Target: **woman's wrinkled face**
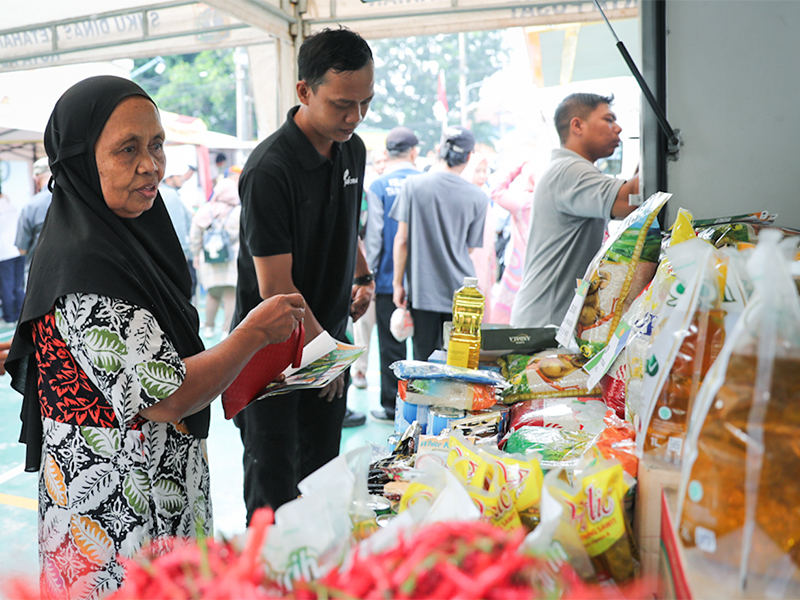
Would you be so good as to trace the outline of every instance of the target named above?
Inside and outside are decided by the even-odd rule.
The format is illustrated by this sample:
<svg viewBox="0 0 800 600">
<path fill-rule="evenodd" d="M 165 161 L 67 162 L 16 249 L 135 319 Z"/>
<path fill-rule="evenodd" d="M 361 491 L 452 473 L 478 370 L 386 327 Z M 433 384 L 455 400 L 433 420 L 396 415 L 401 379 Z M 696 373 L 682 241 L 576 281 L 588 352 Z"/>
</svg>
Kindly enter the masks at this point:
<svg viewBox="0 0 800 600">
<path fill-rule="evenodd" d="M 158 192 L 158 186 L 164 174 L 166 159 L 164 151 L 164 133 L 156 106 L 143 96 L 132 96 L 119 103 L 106 123 L 94 147 L 96 161 L 103 195 L 106 203 L 115 214 L 122 218 L 135 218 L 152 207 Z"/>
</svg>

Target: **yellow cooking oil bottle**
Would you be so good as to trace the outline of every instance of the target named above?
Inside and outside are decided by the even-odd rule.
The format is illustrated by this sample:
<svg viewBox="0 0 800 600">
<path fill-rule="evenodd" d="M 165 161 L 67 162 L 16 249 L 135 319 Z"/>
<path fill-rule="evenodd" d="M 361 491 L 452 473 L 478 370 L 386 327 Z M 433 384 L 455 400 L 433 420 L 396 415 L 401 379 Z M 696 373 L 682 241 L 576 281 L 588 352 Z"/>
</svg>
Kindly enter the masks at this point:
<svg viewBox="0 0 800 600">
<path fill-rule="evenodd" d="M 462 287 L 454 292 L 452 314 L 452 327 L 447 352 L 447 364 L 474 369 L 478 368 L 481 343 L 481 324 L 484 311 L 485 298 L 478 288 L 478 279 L 474 277 L 465 277 Z"/>
</svg>

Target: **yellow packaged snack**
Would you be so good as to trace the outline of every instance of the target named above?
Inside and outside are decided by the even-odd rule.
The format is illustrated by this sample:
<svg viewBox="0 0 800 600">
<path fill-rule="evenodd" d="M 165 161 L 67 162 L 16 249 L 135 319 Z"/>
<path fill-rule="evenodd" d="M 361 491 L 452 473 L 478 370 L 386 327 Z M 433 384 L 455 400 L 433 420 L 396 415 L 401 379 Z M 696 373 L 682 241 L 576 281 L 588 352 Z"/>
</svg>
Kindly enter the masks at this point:
<svg viewBox="0 0 800 600">
<path fill-rule="evenodd" d="M 600 461 L 582 473 L 571 487 L 561 482 L 549 491 L 560 495 L 570 511 L 569 518 L 577 529 L 599 577 L 612 579 L 619 584 L 632 579 L 638 571 L 638 557 L 630 526 L 624 512 L 624 499 L 628 489 L 621 464 L 614 459 Z"/>
</svg>

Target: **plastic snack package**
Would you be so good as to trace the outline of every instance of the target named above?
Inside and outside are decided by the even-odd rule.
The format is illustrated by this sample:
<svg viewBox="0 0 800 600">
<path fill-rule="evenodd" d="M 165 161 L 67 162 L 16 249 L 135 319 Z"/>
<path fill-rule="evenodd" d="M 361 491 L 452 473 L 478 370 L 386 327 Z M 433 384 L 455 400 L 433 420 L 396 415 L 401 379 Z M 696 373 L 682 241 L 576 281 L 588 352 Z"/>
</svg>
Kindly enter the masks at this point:
<svg viewBox="0 0 800 600">
<path fill-rule="evenodd" d="M 567 508 L 566 515 L 578 532 L 600 580 L 610 579 L 617 583 L 630 581 L 638 573 L 638 554 L 629 522 L 625 515 L 624 502 L 628 487 L 621 464 L 615 459 L 599 461 L 576 477 L 573 486 L 559 478 L 544 478 L 550 493 L 564 502 Z"/>
<path fill-rule="evenodd" d="M 544 397 L 556 397 L 601 396 L 599 385 L 589 390 L 586 384 L 588 375 L 582 368 L 587 361 L 583 354 L 554 349 L 540 352 L 532 356 L 512 354 L 498 359 L 501 365 L 503 374 L 509 386 L 500 391 L 505 404 L 512 404 L 520 401 Z"/>
<path fill-rule="evenodd" d="M 539 454 L 541 468 L 545 470 L 560 468 L 571 470 L 578 464 L 578 460 L 585 449 L 589 445 L 596 434 L 585 430 L 567 430 L 548 427 L 524 426 L 514 431 L 508 433 L 503 439 L 500 446 L 503 451 L 513 454 L 518 453 L 527 455 L 533 452 Z"/>
<path fill-rule="evenodd" d="M 510 406 L 508 432 L 514 432 L 524 426 L 534 426 L 577 431 L 586 430 L 594 434 L 598 432 L 604 428 L 604 419 L 608 408 L 601 398 L 593 397 L 547 397 L 519 402 Z"/>
<path fill-rule="evenodd" d="M 579 534 L 570 517 L 571 511 L 560 493 L 553 494 L 551 490 L 559 479 L 564 479 L 565 475 L 561 469 L 555 469 L 545 475 L 541 497 L 541 519 L 539 525 L 527 535 L 522 544 L 522 549 L 534 555 L 548 557 L 549 566 L 558 573 L 562 564 L 569 564 L 585 583 L 596 583 L 597 574 Z"/>
<path fill-rule="evenodd" d="M 434 405 L 466 410 L 478 410 L 491 407 L 498 402 L 495 385 L 473 383 L 462 381 L 438 379 L 415 379 L 407 381 L 399 380 L 398 392 L 402 400 L 409 403 L 419 405 Z"/>
<path fill-rule="evenodd" d="M 490 456 L 498 465 L 506 482 L 522 525 L 529 531 L 534 529 L 540 521 L 540 501 L 544 475 L 536 455 L 511 454 L 490 448 L 480 450 Z"/>
<path fill-rule="evenodd" d="M 614 333 L 621 318 L 632 302 L 652 278 L 656 269 L 661 246 L 661 235 L 656 218 L 660 210 L 672 195 L 660 192 L 652 196 L 625 219 L 616 234 L 608 238 L 587 268 L 583 286 L 579 285 L 575 296 L 583 296 L 579 311 L 569 310 L 562 323 L 557 340 L 566 347 L 572 346 L 570 338 L 574 336 L 581 351 L 586 358 L 591 358 L 607 344 Z M 577 306 L 577 298 L 572 302 Z"/>
<path fill-rule="evenodd" d="M 749 597 L 800 598 L 800 520 L 797 509 L 800 492 L 800 455 L 797 444 L 800 437 L 800 301 L 779 244 L 780 234 L 766 229 L 759 236 L 759 241 L 747 264 L 756 290 L 747 307 L 728 336 L 721 353 L 702 386 L 690 424 L 678 498 L 678 534 L 692 557 L 692 564 L 720 581 L 736 581 Z"/>
<path fill-rule="evenodd" d="M 633 425 L 612 413 L 608 413 L 605 418 L 606 426 L 592 441 L 582 456 L 582 460 L 588 467 L 600 460 L 613 458 L 619 461 L 627 475 L 635 479 L 638 473 L 638 458 L 636 452 L 635 431 Z"/>
<path fill-rule="evenodd" d="M 471 383 L 491 385 L 500 388 L 507 387 L 507 382 L 499 372 L 483 369 L 471 369 L 449 365 L 423 361 L 411 360 L 402 360 L 391 363 L 390 368 L 399 380 L 423 380 L 446 379 Z"/>
</svg>

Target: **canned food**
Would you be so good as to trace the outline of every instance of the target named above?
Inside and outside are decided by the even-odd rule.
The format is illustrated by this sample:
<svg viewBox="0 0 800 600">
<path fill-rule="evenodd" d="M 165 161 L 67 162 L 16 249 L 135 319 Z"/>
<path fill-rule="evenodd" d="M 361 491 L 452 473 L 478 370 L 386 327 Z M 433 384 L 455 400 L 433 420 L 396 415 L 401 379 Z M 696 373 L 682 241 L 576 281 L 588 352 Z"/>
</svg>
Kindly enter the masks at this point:
<svg viewBox="0 0 800 600">
<path fill-rule="evenodd" d="M 456 409 L 448 407 L 431 407 L 429 411 L 428 420 L 428 435 L 438 435 L 444 430 L 450 428 L 452 423 L 466 416 L 466 411 L 460 409 Z"/>
<path fill-rule="evenodd" d="M 391 512 L 391 504 L 390 500 L 380 495 L 370 494 L 367 501 L 367 507 L 373 510 L 377 516 L 383 515 Z"/>
<path fill-rule="evenodd" d="M 377 525 L 380 527 L 384 527 L 394 518 L 394 514 L 389 513 L 387 514 L 382 514 L 377 516 L 376 519 Z"/>
</svg>

